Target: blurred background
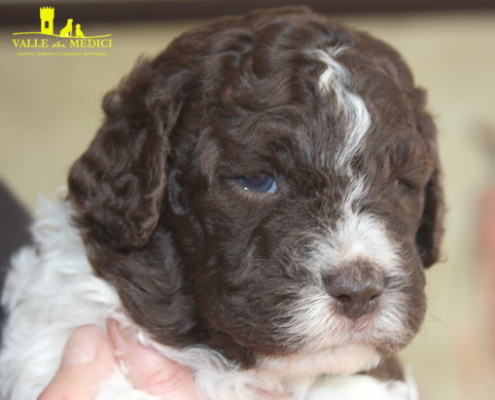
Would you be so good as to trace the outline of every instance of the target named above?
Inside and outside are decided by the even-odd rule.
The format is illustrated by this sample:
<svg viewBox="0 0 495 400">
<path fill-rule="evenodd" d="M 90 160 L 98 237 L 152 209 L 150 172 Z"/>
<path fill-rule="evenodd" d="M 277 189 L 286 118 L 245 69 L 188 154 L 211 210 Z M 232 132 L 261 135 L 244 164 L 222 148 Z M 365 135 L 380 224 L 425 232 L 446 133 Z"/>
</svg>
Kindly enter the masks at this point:
<svg viewBox="0 0 495 400">
<path fill-rule="evenodd" d="M 424 327 L 414 342 L 401 356 L 415 376 L 425 400 L 495 400 L 495 0 L 435 0 L 423 1 L 361 0 L 267 1 L 251 0 L 116 1 L 73 1 L 29 2 L 0 0 L 0 178 L 30 211 L 35 211 L 39 194 L 52 198 L 60 196 L 59 186 L 64 185 L 69 166 L 87 146 L 101 122 L 100 104 L 102 96 L 128 72 L 139 55 L 154 55 L 165 47 L 172 38 L 212 17 L 245 12 L 255 8 L 286 5 L 306 5 L 357 28 L 368 31 L 398 48 L 414 71 L 418 84 L 428 89 L 430 110 L 436 116 L 448 207 L 443 261 L 427 271 L 429 309 Z M 80 21 L 86 36 L 112 34 L 112 47 L 104 49 L 104 55 L 82 56 L 22 56 L 12 43 L 13 32 L 39 31 L 39 6 L 56 7 L 55 30 L 62 29 L 68 17 Z"/>
</svg>

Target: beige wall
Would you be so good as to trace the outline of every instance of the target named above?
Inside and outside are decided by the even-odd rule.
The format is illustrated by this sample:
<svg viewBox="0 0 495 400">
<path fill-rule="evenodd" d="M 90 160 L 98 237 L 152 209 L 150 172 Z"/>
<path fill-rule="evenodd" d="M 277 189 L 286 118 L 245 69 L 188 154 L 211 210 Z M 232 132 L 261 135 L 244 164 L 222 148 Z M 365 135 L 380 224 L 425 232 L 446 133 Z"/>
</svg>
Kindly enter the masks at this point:
<svg viewBox="0 0 495 400">
<path fill-rule="evenodd" d="M 411 16 L 344 17 L 340 19 L 360 28 L 367 30 L 391 43 L 401 50 L 415 72 L 418 82 L 429 90 L 431 109 L 437 117 L 449 208 L 445 246 L 445 262 L 428 271 L 429 280 L 428 293 L 430 306 L 425 327 L 403 357 L 409 364 L 426 396 L 429 400 L 486 400 L 495 398 L 495 390 L 492 383 L 491 394 L 477 394 L 472 384 L 486 391 L 489 385 L 480 378 L 471 378 L 464 370 L 468 364 L 478 377 L 487 369 L 479 367 L 483 362 L 493 365 L 495 349 L 489 349 L 483 338 L 483 319 L 476 298 L 476 202 L 480 192 L 491 178 L 477 138 L 483 125 L 495 126 L 495 13 L 466 13 Z M 39 192 L 54 198 L 56 188 L 64 184 L 68 167 L 89 142 L 102 119 L 99 105 L 103 94 L 117 83 L 120 77 L 129 70 L 138 55 L 155 53 L 164 47 L 170 39 L 195 23 L 174 24 L 159 23 L 144 25 L 100 25 L 84 28 L 113 34 L 114 46 L 106 57 L 18 57 L 10 44 L 10 31 L 0 30 L 0 178 L 6 181 L 28 207 L 35 209 Z M 493 370 L 490 380 L 495 381 Z"/>
</svg>

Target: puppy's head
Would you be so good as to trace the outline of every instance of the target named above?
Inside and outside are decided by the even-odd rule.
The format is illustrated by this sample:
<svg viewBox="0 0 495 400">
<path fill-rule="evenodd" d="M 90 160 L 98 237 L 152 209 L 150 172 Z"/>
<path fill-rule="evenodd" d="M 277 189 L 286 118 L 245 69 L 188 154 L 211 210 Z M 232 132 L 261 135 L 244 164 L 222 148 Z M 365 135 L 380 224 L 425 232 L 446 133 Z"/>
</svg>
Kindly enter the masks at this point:
<svg viewBox="0 0 495 400">
<path fill-rule="evenodd" d="M 152 61 L 141 61 L 117 89 L 108 94 L 104 101 L 106 120 L 88 150 L 74 165 L 69 177 L 70 197 L 86 239 L 89 257 L 97 273 L 114 284 L 129 315 L 157 341 L 178 347 L 199 344 L 209 346 L 241 366 L 263 368 L 282 373 L 354 372 L 365 369 L 406 345 L 418 330 L 425 312 L 424 269 L 438 260 L 442 205 L 434 125 L 424 109 L 424 93 L 416 88 L 407 66 L 393 49 L 370 36 L 333 23 L 305 10 L 276 10 L 220 20 L 181 36 Z"/>
</svg>

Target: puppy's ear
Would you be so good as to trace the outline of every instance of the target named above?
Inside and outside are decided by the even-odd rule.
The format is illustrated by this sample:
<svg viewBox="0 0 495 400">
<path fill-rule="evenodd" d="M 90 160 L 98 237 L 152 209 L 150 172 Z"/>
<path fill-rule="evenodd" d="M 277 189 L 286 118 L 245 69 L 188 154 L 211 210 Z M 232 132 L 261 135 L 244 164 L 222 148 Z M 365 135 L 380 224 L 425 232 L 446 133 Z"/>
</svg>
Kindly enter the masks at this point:
<svg viewBox="0 0 495 400">
<path fill-rule="evenodd" d="M 425 109 L 425 93 L 419 89 L 414 92 L 413 102 L 415 109 L 417 129 L 425 141 L 433 163 L 433 171 L 426 187 L 425 194 L 424 209 L 420 226 L 416 235 L 416 244 L 424 266 L 429 267 L 438 261 L 440 257 L 440 244 L 443 234 L 444 201 L 443 196 L 443 189 L 441 183 L 441 172 L 436 137 L 436 128 L 431 116 Z"/>
<path fill-rule="evenodd" d="M 69 176 L 69 198 L 78 215 L 78 221 L 91 237 L 117 248 L 136 248 L 144 245 L 157 225 L 166 183 L 166 163 L 170 150 L 169 135 L 178 117 L 180 105 L 179 94 L 183 80 L 179 72 L 170 73 L 158 72 L 151 62 L 141 60 L 127 78 L 123 80 L 117 88 L 106 95 L 103 102 L 105 120 L 87 151 L 72 166 Z"/>
</svg>

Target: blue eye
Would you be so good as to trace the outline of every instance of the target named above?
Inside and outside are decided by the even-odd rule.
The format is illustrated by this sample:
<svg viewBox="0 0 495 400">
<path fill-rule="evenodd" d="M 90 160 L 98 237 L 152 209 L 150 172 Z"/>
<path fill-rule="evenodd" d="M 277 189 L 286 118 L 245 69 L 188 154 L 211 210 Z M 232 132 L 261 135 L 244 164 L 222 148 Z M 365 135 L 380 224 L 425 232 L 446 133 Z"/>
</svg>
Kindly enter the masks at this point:
<svg viewBox="0 0 495 400">
<path fill-rule="evenodd" d="M 237 178 L 237 182 L 244 187 L 244 189 L 252 192 L 261 193 L 274 193 L 278 190 L 278 186 L 275 180 L 272 176 L 266 174 L 260 173 Z"/>
</svg>

